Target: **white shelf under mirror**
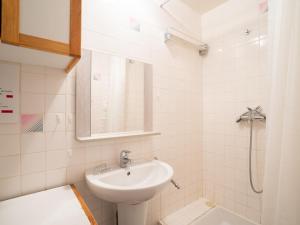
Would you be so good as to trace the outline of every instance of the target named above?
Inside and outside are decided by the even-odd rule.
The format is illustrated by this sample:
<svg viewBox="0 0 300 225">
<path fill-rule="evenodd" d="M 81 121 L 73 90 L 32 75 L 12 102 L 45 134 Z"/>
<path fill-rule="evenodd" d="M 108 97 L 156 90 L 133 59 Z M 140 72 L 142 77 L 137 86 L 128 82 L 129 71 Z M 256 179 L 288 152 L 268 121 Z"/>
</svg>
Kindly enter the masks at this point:
<svg viewBox="0 0 300 225">
<path fill-rule="evenodd" d="M 156 132 L 152 131 L 151 132 L 141 131 L 134 131 L 132 132 L 127 132 L 113 133 L 99 134 L 95 134 L 88 137 L 77 137 L 77 140 L 82 141 L 89 141 L 100 140 L 104 140 L 116 138 L 136 137 L 143 136 L 151 136 L 158 135 L 162 134 L 160 132 Z"/>
</svg>

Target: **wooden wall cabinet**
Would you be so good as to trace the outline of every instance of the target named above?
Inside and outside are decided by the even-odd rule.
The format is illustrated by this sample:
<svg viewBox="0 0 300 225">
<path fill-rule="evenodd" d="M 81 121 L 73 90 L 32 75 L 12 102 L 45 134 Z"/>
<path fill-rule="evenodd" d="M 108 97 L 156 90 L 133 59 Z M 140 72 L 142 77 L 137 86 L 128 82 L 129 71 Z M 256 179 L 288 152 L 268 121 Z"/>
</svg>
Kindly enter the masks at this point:
<svg viewBox="0 0 300 225">
<path fill-rule="evenodd" d="M 1 32 L 0 55 L 0 60 L 10 61 L 28 64 L 48 66 L 65 69 L 66 72 L 70 71 L 75 64 L 79 61 L 81 54 L 81 0 L 1 0 Z"/>
</svg>

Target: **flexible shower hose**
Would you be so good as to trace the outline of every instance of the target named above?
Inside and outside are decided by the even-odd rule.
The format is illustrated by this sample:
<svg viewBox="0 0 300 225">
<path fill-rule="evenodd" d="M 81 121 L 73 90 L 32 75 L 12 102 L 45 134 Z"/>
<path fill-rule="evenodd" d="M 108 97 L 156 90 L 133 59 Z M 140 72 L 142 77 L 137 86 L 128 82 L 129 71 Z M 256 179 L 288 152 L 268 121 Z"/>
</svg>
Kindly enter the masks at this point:
<svg viewBox="0 0 300 225">
<path fill-rule="evenodd" d="M 263 189 L 259 190 L 255 188 L 253 181 L 252 170 L 252 141 L 253 137 L 252 139 L 253 133 L 253 120 L 251 117 L 250 122 L 250 135 L 249 152 L 249 176 L 251 188 L 253 191 L 254 192 L 258 194 L 263 193 Z"/>
</svg>

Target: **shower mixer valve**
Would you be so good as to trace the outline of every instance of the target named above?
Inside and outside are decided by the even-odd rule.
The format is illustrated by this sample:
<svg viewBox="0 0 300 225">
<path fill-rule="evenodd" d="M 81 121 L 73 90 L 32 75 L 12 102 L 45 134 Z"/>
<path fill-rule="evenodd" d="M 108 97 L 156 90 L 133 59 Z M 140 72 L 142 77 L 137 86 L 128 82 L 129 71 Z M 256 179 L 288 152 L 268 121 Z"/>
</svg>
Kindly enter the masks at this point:
<svg viewBox="0 0 300 225">
<path fill-rule="evenodd" d="M 257 106 L 257 107 L 253 109 L 249 107 L 247 107 L 248 111 L 242 114 L 236 121 L 238 123 L 242 121 L 261 120 L 266 120 L 266 116 L 263 112 L 262 114 L 262 108 L 261 106 Z"/>
</svg>

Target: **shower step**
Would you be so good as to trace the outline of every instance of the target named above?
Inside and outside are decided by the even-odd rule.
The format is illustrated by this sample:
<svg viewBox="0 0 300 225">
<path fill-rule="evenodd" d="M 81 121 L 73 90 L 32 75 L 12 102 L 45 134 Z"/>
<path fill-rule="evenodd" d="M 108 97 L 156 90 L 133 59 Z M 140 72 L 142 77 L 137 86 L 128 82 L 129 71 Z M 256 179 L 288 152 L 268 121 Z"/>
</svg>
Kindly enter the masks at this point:
<svg viewBox="0 0 300 225">
<path fill-rule="evenodd" d="M 190 224 L 195 220 L 201 216 L 205 214 L 211 209 L 215 207 L 216 206 L 206 199 L 202 198 L 201 198 L 191 203 L 169 215 L 164 218 L 160 221 L 159 220 L 158 225 L 186 225 Z"/>
</svg>

